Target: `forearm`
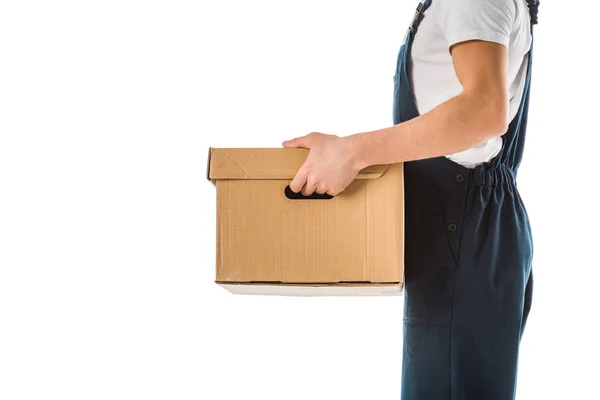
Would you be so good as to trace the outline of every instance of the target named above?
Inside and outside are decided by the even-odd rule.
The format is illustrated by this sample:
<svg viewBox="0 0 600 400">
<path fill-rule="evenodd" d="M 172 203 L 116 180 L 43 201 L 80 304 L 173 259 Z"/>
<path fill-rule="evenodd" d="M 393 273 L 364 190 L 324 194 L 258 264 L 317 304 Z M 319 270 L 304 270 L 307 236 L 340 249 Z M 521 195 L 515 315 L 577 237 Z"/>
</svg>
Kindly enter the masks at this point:
<svg viewBox="0 0 600 400">
<path fill-rule="evenodd" d="M 357 164 L 361 169 L 370 165 L 388 164 L 423 159 L 451 154 L 471 148 L 492 137 L 500 135 L 506 131 L 508 104 L 495 104 L 484 96 L 463 93 L 443 103 L 421 116 L 395 126 L 375 131 L 356 134 L 348 137 L 355 151 Z"/>
</svg>

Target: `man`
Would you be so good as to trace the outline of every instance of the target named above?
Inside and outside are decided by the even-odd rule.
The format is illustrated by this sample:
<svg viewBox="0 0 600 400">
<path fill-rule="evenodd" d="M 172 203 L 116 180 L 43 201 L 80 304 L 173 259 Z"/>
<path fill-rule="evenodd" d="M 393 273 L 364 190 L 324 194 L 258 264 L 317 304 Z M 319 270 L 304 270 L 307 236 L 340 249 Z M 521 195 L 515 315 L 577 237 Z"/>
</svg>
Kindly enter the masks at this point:
<svg viewBox="0 0 600 400">
<path fill-rule="evenodd" d="M 405 162 L 406 243 L 402 399 L 474 399 L 503 400 L 514 398 L 519 344 L 531 305 L 533 244 L 528 216 L 516 186 L 516 176 L 523 152 L 526 128 L 531 70 L 532 25 L 537 23 L 538 0 L 427 0 L 420 5 L 399 53 L 394 88 L 394 127 L 342 137 L 317 133 L 283 142 L 284 147 L 305 147 L 311 149 L 307 159 L 291 183 L 291 190 L 309 195 L 315 192 L 339 195 L 354 179 L 360 170 L 370 165 Z"/>
</svg>

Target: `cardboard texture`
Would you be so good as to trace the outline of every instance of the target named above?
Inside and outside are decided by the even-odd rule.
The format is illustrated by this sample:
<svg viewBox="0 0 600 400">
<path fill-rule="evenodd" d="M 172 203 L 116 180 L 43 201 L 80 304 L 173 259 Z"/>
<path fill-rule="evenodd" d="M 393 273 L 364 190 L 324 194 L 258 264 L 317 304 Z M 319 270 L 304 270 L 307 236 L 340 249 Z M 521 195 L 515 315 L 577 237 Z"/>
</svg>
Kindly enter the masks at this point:
<svg viewBox="0 0 600 400">
<path fill-rule="evenodd" d="M 216 282 L 233 293 L 253 294 L 304 295 L 379 295 L 400 294 L 402 290 L 404 257 L 404 226 L 403 165 L 373 166 L 362 170 L 354 181 L 339 195 L 329 199 L 290 199 L 286 188 L 307 157 L 308 149 L 274 148 L 270 149 L 248 148 L 222 149 L 210 148 L 208 160 L 207 177 L 215 184 L 217 193 Z"/>
</svg>

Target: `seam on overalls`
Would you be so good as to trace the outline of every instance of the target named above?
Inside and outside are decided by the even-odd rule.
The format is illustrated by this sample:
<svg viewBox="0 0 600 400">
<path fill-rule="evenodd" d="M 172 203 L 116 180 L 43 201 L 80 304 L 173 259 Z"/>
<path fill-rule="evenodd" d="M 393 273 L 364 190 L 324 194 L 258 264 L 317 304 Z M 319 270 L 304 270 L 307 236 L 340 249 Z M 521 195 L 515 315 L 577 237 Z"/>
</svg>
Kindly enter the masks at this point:
<svg viewBox="0 0 600 400">
<path fill-rule="evenodd" d="M 452 355 L 453 347 L 452 343 L 454 323 L 453 314 L 454 316 L 455 300 L 456 278 L 459 272 L 460 264 L 461 244 L 463 234 L 465 227 L 467 195 L 471 188 L 467 185 L 466 191 L 464 189 L 463 196 L 461 218 L 460 222 L 461 226 L 456 253 L 456 269 L 452 277 L 453 280 L 452 285 L 452 294 L 451 298 L 452 303 L 450 313 L 450 327 L 449 331 L 450 336 L 449 341 L 449 361 L 448 359 L 449 367 L 449 385 L 450 391 L 449 396 L 450 400 L 453 398 L 452 385 Z"/>
<path fill-rule="evenodd" d="M 445 224 L 446 223 L 444 210 L 442 206 L 442 202 L 440 196 L 438 187 L 434 189 L 434 190 L 438 206 L 440 210 L 441 220 L 441 226 L 442 234 L 448 250 L 450 256 L 456 267 L 457 263 L 457 258 L 454 253 L 450 242 L 446 233 Z"/>
<path fill-rule="evenodd" d="M 456 262 L 457 270 L 460 261 L 461 245 L 464 230 L 465 224 L 466 215 L 466 211 L 467 195 L 470 189 L 468 186 L 465 191 L 464 189 L 463 196 L 461 216 L 461 222 L 460 220 L 461 227 L 458 242 L 456 254 Z"/>
<path fill-rule="evenodd" d="M 452 383 L 452 355 L 453 347 L 452 342 L 454 323 L 454 319 L 453 319 L 455 303 L 456 277 L 458 273 L 459 265 L 460 243 L 464 227 L 466 200 L 466 196 L 468 189 L 464 191 L 463 200 L 461 222 L 460 220 L 461 227 L 460 231 L 459 244 L 455 255 L 452 247 L 444 228 L 444 211 L 438 189 L 436 187 L 435 191 L 436 197 L 440 210 L 442 222 L 442 232 L 452 259 L 454 263 L 455 269 L 452 275 L 452 288 L 451 299 L 450 316 L 448 325 L 442 325 L 449 328 L 449 342 L 448 365 L 449 377 L 448 375 L 449 389 L 450 393 L 448 399 L 453 400 Z"/>
<path fill-rule="evenodd" d="M 453 276 L 451 301 L 452 303 L 450 310 L 450 318 L 449 325 L 450 323 L 449 335 L 450 335 L 449 339 L 448 368 L 449 374 L 448 378 L 449 382 L 449 399 L 452 400 L 453 396 L 452 385 L 452 361 L 453 343 L 452 343 L 454 324 L 454 313 L 455 301 L 456 277 L 458 271 L 455 272 Z M 457 270 L 458 270 L 458 261 L 457 263 Z"/>
</svg>

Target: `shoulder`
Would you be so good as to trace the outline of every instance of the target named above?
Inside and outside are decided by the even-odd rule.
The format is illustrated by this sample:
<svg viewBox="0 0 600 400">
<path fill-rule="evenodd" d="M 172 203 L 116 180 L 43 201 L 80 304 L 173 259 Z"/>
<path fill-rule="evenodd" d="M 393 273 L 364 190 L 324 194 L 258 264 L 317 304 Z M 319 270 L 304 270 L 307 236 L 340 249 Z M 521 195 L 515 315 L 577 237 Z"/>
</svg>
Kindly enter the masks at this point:
<svg viewBox="0 0 600 400">
<path fill-rule="evenodd" d="M 526 0 L 432 0 L 431 9 L 433 18 L 436 20 L 447 40 L 449 45 L 462 41 L 475 39 L 493 41 L 504 45 L 508 45 L 511 34 L 514 30 L 517 22 L 521 17 L 519 9 L 521 1 L 526 7 Z"/>
<path fill-rule="evenodd" d="M 450 13 L 466 18 L 473 17 L 498 17 L 515 22 L 518 17 L 519 12 L 526 4 L 526 0 L 432 0 L 431 8 L 433 13 L 442 15 Z"/>
</svg>

